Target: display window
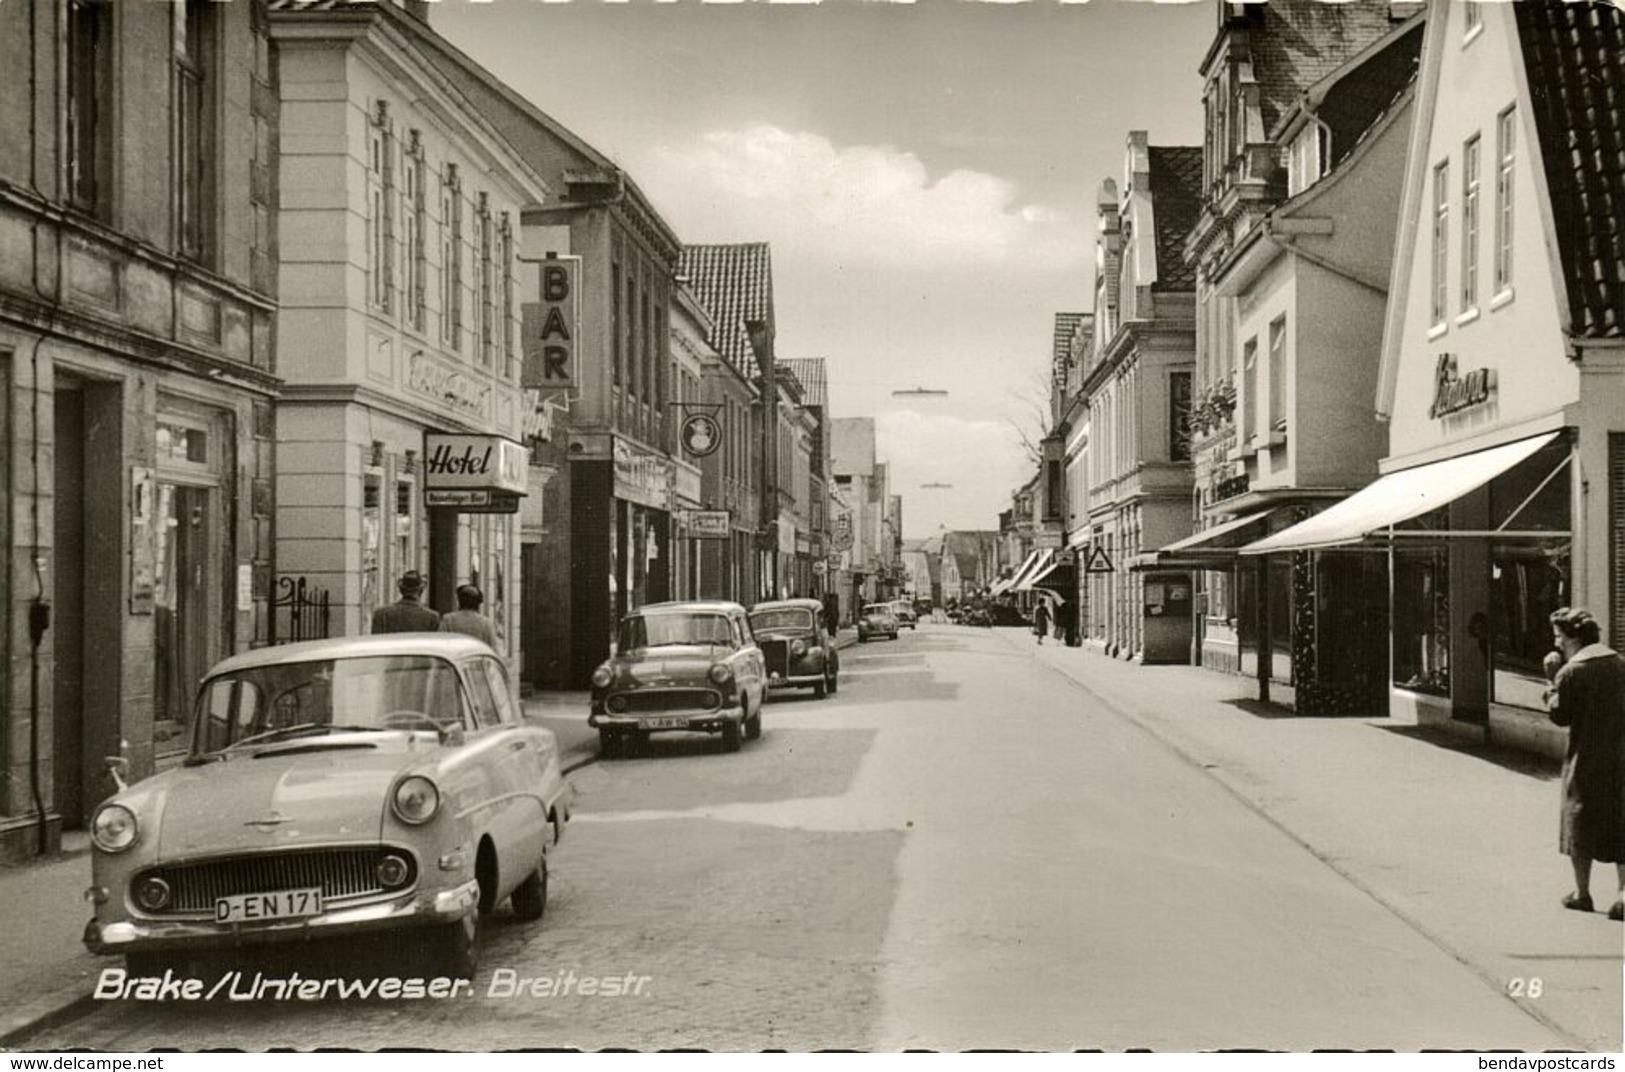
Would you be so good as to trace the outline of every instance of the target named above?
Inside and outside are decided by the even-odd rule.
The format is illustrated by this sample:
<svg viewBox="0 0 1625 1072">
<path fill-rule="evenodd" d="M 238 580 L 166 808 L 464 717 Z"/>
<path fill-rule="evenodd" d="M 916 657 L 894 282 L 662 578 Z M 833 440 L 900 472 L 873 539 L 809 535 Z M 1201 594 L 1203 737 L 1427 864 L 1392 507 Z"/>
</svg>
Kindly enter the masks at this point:
<svg viewBox="0 0 1625 1072">
<path fill-rule="evenodd" d="M 1393 684 L 1403 689 L 1447 697 L 1450 692 L 1450 662 L 1449 561 L 1447 549 L 1441 546 L 1426 548 L 1397 548 L 1393 555 L 1393 611 Z"/>
</svg>

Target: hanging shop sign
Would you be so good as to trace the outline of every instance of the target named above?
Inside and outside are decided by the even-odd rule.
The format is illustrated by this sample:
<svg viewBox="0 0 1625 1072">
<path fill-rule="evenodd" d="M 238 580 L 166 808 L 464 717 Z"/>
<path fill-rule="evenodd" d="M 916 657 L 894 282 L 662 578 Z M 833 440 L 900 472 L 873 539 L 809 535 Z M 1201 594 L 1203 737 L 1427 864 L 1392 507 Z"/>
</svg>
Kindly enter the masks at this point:
<svg viewBox="0 0 1625 1072">
<path fill-rule="evenodd" d="M 727 510 L 687 510 L 680 513 L 679 520 L 690 538 L 703 539 L 727 539 L 731 532 L 731 512 Z"/>
<path fill-rule="evenodd" d="M 539 389 L 527 388 L 522 391 L 521 415 L 522 421 L 522 435 L 528 441 L 551 443 L 558 431 L 558 416 L 569 411 L 569 397 L 559 392 L 545 392 Z"/>
<path fill-rule="evenodd" d="M 499 436 L 426 433 L 424 450 L 424 487 L 426 491 L 451 489 L 497 491 L 523 495 L 527 489 L 528 467 L 528 451 L 519 443 Z"/>
<path fill-rule="evenodd" d="M 521 262 L 523 291 L 521 335 L 521 386 L 527 388 L 575 390 L 579 385 L 578 330 L 580 321 L 581 258 L 568 256 Z"/>
<path fill-rule="evenodd" d="M 1430 417 L 1437 419 L 1485 404 L 1494 396 L 1496 388 L 1496 375 L 1494 370 L 1485 368 L 1473 369 L 1462 376 L 1458 371 L 1457 356 L 1452 353 L 1440 353 L 1436 364 L 1433 401 L 1428 412 Z"/>
<path fill-rule="evenodd" d="M 638 449 L 628 442 L 617 437 L 613 444 L 614 494 L 617 498 L 662 510 L 669 510 L 671 501 L 672 464 L 669 458 Z"/>
<path fill-rule="evenodd" d="M 425 505 L 429 507 L 454 508 L 461 513 L 518 513 L 520 497 L 518 493 L 479 489 L 425 489 Z"/>
<path fill-rule="evenodd" d="M 688 416 L 682 423 L 680 437 L 685 452 L 696 457 L 706 456 L 714 452 L 721 443 L 721 430 L 718 421 L 708 414 L 700 413 Z"/>
</svg>

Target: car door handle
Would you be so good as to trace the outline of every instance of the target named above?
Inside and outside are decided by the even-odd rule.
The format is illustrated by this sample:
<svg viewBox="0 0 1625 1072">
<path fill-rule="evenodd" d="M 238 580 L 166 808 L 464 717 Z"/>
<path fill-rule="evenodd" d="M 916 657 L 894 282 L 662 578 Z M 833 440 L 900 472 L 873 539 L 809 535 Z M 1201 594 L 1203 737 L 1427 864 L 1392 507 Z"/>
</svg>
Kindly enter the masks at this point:
<svg viewBox="0 0 1625 1072">
<path fill-rule="evenodd" d="M 526 742 L 519 740 L 509 742 L 508 746 L 508 750 L 513 751 L 521 751 L 527 748 Z"/>
</svg>

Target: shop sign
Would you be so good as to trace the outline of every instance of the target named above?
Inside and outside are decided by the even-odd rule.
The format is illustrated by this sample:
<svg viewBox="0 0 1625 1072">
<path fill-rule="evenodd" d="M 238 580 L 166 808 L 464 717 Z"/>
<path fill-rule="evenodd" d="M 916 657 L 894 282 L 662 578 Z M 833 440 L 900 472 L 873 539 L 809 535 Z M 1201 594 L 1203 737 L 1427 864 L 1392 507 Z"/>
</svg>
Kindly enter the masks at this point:
<svg viewBox="0 0 1625 1072">
<path fill-rule="evenodd" d="M 488 411 L 491 387 L 481 383 L 463 370 L 437 362 L 421 351 L 412 354 L 408 363 L 407 385 L 413 392 L 426 396 L 442 407 L 448 404 L 455 410 L 483 417 Z"/>
<path fill-rule="evenodd" d="M 568 397 L 560 394 L 545 394 L 540 389 L 526 388 L 522 390 L 522 434 L 525 439 L 546 443 L 552 442 L 556 433 L 558 414 L 569 412 Z"/>
<path fill-rule="evenodd" d="M 686 530 L 689 538 L 706 539 L 727 539 L 731 532 L 731 512 L 726 510 L 686 510 L 679 515 L 680 522 Z"/>
<path fill-rule="evenodd" d="M 797 530 L 793 521 L 789 519 L 780 517 L 777 522 L 778 530 L 778 538 L 777 547 L 780 554 L 795 555 L 797 548 Z"/>
<path fill-rule="evenodd" d="M 578 353 L 578 330 L 580 318 L 581 257 L 559 257 L 524 262 L 521 338 L 521 386 L 526 388 L 574 390 L 579 384 Z"/>
<path fill-rule="evenodd" d="M 518 513 L 520 494 L 498 490 L 470 489 L 426 489 L 424 493 L 426 506 L 433 508 L 454 508 L 461 513 Z"/>
<path fill-rule="evenodd" d="M 831 538 L 831 548 L 837 552 L 849 551 L 853 544 L 853 524 L 851 515 L 844 513 L 837 516 L 834 531 Z"/>
<path fill-rule="evenodd" d="M 1496 376 L 1494 370 L 1484 368 L 1474 369 L 1463 375 L 1458 374 L 1457 357 L 1451 353 L 1441 353 L 1437 360 L 1434 380 L 1435 388 L 1433 401 L 1428 412 L 1431 418 L 1441 418 L 1488 402 L 1496 390 Z"/>
<path fill-rule="evenodd" d="M 720 427 L 716 419 L 708 414 L 693 414 L 685 419 L 681 427 L 680 438 L 685 451 L 689 454 L 698 457 L 708 456 L 717 449 L 721 441 Z"/>
<path fill-rule="evenodd" d="M 618 498 L 662 510 L 669 510 L 671 501 L 672 465 L 669 458 L 639 450 L 621 438 L 615 438 L 613 445 L 614 495 Z"/>
<path fill-rule="evenodd" d="M 479 489 L 524 494 L 527 488 L 528 472 L 528 451 L 519 443 L 497 436 L 428 433 L 425 437 L 424 489 Z"/>
</svg>

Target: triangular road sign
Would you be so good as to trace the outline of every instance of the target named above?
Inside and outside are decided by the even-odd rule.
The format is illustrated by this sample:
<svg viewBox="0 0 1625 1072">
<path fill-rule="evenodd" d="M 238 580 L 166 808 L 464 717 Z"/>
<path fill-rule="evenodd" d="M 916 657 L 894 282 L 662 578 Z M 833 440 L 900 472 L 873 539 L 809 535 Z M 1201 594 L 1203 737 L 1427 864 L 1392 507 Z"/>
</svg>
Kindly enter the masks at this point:
<svg viewBox="0 0 1625 1072">
<path fill-rule="evenodd" d="M 1115 568 L 1103 545 L 1094 545 L 1087 554 L 1084 568 L 1086 573 L 1110 573 L 1115 572 Z"/>
</svg>

